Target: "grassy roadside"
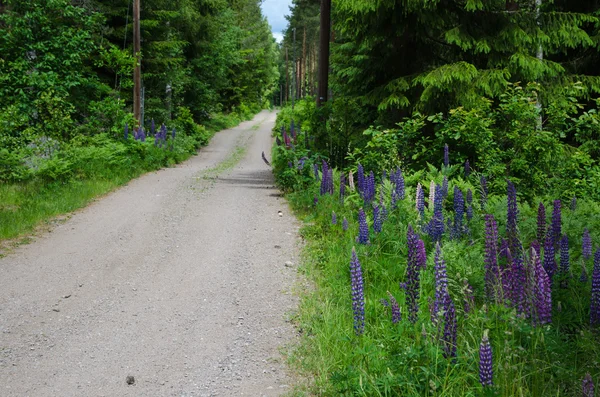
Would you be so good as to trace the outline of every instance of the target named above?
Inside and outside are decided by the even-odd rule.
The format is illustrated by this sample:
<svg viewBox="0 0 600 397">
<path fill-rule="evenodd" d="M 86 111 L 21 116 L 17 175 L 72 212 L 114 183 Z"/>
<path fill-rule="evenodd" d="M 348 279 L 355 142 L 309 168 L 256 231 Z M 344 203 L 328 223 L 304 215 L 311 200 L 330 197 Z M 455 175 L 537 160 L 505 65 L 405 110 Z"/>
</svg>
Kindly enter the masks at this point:
<svg viewBox="0 0 600 397">
<path fill-rule="evenodd" d="M 561 219 L 562 234 L 569 237 L 569 269 L 555 274 L 552 284 L 551 321 L 535 325 L 537 299 L 530 295 L 533 312 L 523 312 L 508 301 L 495 301 L 486 295 L 486 215 L 491 215 L 497 220 L 500 237 L 504 237 L 507 226 L 507 196 L 488 196 L 484 209 L 476 192 L 473 202 L 473 217 L 464 221 L 469 233 L 454 238 L 447 229 L 442 238 L 441 256 L 445 262 L 448 291 L 455 311 L 455 356 L 445 354 L 445 311 L 438 312 L 438 326 L 433 323 L 432 306 L 439 288 L 435 256 L 435 244 L 423 228 L 434 214 L 427 206 L 423 216 L 415 209 L 416 185 L 429 180 L 442 183 L 442 173 L 405 175 L 406 197 L 392 206 L 389 195 L 394 188 L 388 181 L 377 186 L 377 200 L 367 206 L 358 192 L 346 189 L 345 200 L 339 200 L 339 175 L 336 170 L 333 177 L 335 194 L 321 194 L 318 179 L 286 197 L 304 225 L 301 232 L 305 245 L 301 270 L 315 286 L 301 297 L 301 303 L 294 322 L 301 336 L 301 343 L 288 356 L 293 368 L 306 378 L 313 379 L 311 384 L 292 395 L 349 396 L 581 396 L 582 383 L 588 373 L 596 383 L 600 380 L 598 331 L 590 324 L 590 302 L 593 259 L 586 258 L 582 251 L 582 233 L 588 228 L 596 252 L 600 234 L 599 204 L 579 199 L 576 204 L 563 203 Z M 426 267 L 420 271 L 417 319 L 409 322 L 407 293 L 400 285 L 407 277 L 408 257 L 407 232 L 410 223 L 426 243 Z M 353 310 L 350 265 L 353 246 L 361 265 L 364 284 L 364 332 L 356 334 L 356 314 Z M 519 200 L 518 229 L 525 251 L 536 238 L 538 206 Z M 488 333 L 493 355 L 493 386 L 482 387 L 480 383 L 480 347 L 484 333 Z M 477 179 L 455 176 L 449 180 L 449 195 L 443 202 L 444 219 L 455 219 L 453 187 L 478 192 Z M 359 234 L 357 210 L 364 206 L 367 217 L 369 244 L 359 244 L 356 239 Z M 374 207 L 383 203 L 389 210 L 379 233 L 374 230 Z M 398 323 L 393 322 L 388 292 L 398 301 L 402 318 Z M 548 209 L 545 219 L 547 230 L 551 230 L 553 199 L 539 198 Z M 526 272 L 532 265 L 529 251 L 524 252 Z M 498 254 L 498 262 L 503 269 L 508 266 L 506 257 Z M 558 248 L 555 260 L 559 269 L 563 266 Z M 343 229 L 344 217 L 348 222 L 348 230 Z M 383 202 L 378 200 L 383 191 Z"/>
<path fill-rule="evenodd" d="M 108 139 L 92 139 L 82 142 L 60 161 L 71 166 L 68 173 L 53 180 L 46 180 L 38 178 L 24 182 L 0 184 L 0 244 L 7 246 L 19 242 L 12 240 L 35 231 L 39 227 L 50 224 L 55 217 L 68 213 L 83 207 L 96 198 L 110 192 L 145 173 L 184 161 L 196 153 L 197 148 L 205 145 L 216 132 L 237 126 L 242 121 L 249 120 L 254 116 L 242 117 L 236 114 L 225 115 L 221 114 L 214 116 L 205 126 L 201 139 L 185 136 L 177 137 L 172 151 L 156 148 L 150 140 L 143 144 L 135 141 L 129 141 L 125 144 Z"/>
</svg>

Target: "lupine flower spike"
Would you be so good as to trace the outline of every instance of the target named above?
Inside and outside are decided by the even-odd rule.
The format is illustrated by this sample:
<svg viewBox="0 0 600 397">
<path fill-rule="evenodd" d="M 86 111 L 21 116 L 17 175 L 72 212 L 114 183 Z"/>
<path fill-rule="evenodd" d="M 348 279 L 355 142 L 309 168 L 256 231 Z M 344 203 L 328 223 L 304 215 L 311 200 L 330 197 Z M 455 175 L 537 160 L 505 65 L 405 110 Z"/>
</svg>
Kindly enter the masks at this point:
<svg viewBox="0 0 600 397">
<path fill-rule="evenodd" d="M 422 217 L 424 214 L 424 195 L 422 187 L 420 183 L 418 183 L 416 193 L 416 208 L 419 213 L 420 213 Z"/>
<path fill-rule="evenodd" d="M 600 248 L 598 248 L 594 256 L 594 264 L 592 276 L 591 302 L 590 309 L 590 323 L 592 326 L 596 326 L 600 325 Z"/>
<path fill-rule="evenodd" d="M 388 291 L 387 293 L 389 298 L 389 302 L 392 314 L 392 323 L 395 324 L 399 323 L 401 320 L 401 311 L 398 303 L 394 296 Z"/>
<path fill-rule="evenodd" d="M 588 371 L 585 376 L 582 382 L 582 393 L 583 397 L 594 397 L 595 395 L 595 389 L 592 377 Z"/>
<path fill-rule="evenodd" d="M 368 226 L 366 218 L 366 214 L 362 208 L 360 208 L 358 213 L 359 229 L 359 235 L 357 239 L 358 243 L 361 244 L 367 244 L 369 240 L 368 237 L 368 229 L 369 231 Z"/>
<path fill-rule="evenodd" d="M 486 387 L 493 386 L 493 358 L 492 351 L 488 336 L 488 329 L 484 333 L 482 340 L 480 344 L 479 359 L 479 376 L 481 385 L 485 388 Z"/>
<path fill-rule="evenodd" d="M 351 284 L 352 296 L 352 303 L 354 318 L 354 328 L 356 335 L 360 335 L 364 333 L 365 319 L 365 304 L 364 289 L 361 265 L 357 256 L 355 248 L 353 246 L 350 267 Z"/>
<path fill-rule="evenodd" d="M 408 255 L 407 264 L 407 272 L 406 283 L 404 283 L 406 292 L 406 301 L 408 308 L 408 318 L 411 323 L 416 323 L 419 309 L 420 277 L 420 267 L 418 255 L 419 237 L 414 231 L 411 225 L 409 224 L 407 234 Z"/>
<path fill-rule="evenodd" d="M 592 256 L 592 242 L 591 237 L 588 230 L 587 227 L 584 231 L 582 239 L 582 255 L 585 261 L 589 260 Z"/>
<path fill-rule="evenodd" d="M 534 249 L 532 249 L 531 258 L 533 265 L 534 278 L 533 293 L 533 301 L 534 299 L 532 318 L 534 325 L 543 325 L 551 322 L 552 307 L 551 292 L 551 287 L 550 280 L 539 259 L 538 254 Z"/>
<path fill-rule="evenodd" d="M 561 201 L 556 199 L 553 203 L 552 225 L 551 223 L 552 230 L 552 234 L 555 247 L 557 247 L 560 241 L 562 235 L 561 230 Z"/>
<path fill-rule="evenodd" d="M 447 169 L 449 166 L 449 148 L 447 144 L 445 144 L 444 149 L 444 165 Z"/>
<path fill-rule="evenodd" d="M 432 308 L 431 319 L 434 325 L 437 325 L 440 319 L 439 316 L 442 311 L 445 298 L 445 296 L 448 292 L 448 285 L 446 269 L 446 265 L 444 260 L 441 255 L 441 248 L 439 242 L 436 243 L 435 260 L 435 268 L 434 272 L 435 276 L 435 296 Z"/>
<path fill-rule="evenodd" d="M 335 212 L 332 212 L 332 222 L 331 220 L 332 225 L 336 225 L 337 223 L 337 217 Z"/>
<path fill-rule="evenodd" d="M 343 231 L 347 231 L 348 227 L 348 222 L 347 218 L 344 217 L 343 221 L 342 222 L 342 227 Z"/>
<path fill-rule="evenodd" d="M 470 174 L 471 171 L 470 166 L 468 158 L 465 163 L 464 170 L 465 177 L 468 178 Z"/>
</svg>

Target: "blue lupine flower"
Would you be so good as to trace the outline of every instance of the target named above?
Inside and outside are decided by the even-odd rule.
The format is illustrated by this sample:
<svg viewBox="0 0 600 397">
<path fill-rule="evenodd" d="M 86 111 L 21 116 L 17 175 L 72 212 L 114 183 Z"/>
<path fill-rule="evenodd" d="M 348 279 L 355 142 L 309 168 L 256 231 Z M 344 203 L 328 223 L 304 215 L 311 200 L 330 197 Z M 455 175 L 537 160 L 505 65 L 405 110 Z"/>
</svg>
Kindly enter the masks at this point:
<svg viewBox="0 0 600 397">
<path fill-rule="evenodd" d="M 365 307 L 364 286 L 361 265 L 357 256 L 355 248 L 353 247 L 352 252 L 352 256 L 350 264 L 351 285 L 352 295 L 352 303 L 354 318 L 354 328 L 356 335 L 360 335 L 364 333 L 365 321 Z"/>
</svg>

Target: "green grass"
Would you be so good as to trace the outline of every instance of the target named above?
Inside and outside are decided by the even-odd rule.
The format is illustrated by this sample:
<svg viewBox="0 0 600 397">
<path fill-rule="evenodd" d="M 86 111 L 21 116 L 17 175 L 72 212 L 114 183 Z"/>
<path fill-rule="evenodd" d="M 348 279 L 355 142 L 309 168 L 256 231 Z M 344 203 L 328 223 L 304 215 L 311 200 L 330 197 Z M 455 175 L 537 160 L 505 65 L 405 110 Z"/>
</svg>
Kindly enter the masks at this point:
<svg viewBox="0 0 600 397">
<path fill-rule="evenodd" d="M 457 311 L 458 326 L 457 355 L 455 359 L 444 358 L 438 337 L 440 331 L 430 320 L 429 303 L 435 292 L 433 245 L 426 234 L 420 233 L 425 242 L 428 256 L 427 268 L 421 272 L 420 307 L 418 320 L 414 325 L 407 321 L 405 297 L 398 283 L 405 281 L 407 260 L 406 235 L 408 224 L 419 225 L 418 216 L 413 198 L 417 181 L 426 186 L 431 178 L 439 180 L 441 175 L 407 175 L 407 196 L 384 222 L 382 233 L 376 234 L 370 228 L 370 245 L 358 245 L 355 240 L 358 233 L 356 212 L 363 204 L 355 192 L 348 195 L 343 203 L 331 195 L 320 196 L 317 183 L 287 196 L 296 212 L 304 223 L 301 233 L 305 243 L 301 270 L 315 286 L 302 295 L 299 311 L 293 319 L 302 337 L 299 346 L 288 356 L 292 366 L 314 382 L 305 389 L 305 394 L 331 396 L 580 396 L 582 379 L 588 371 L 597 384 L 600 380 L 600 341 L 598 331 L 589 327 L 590 282 L 582 283 L 578 280 L 583 261 L 581 257 L 581 236 L 584 228 L 589 228 L 596 246 L 600 241 L 600 204 L 579 200 L 576 210 L 571 212 L 563 202 L 562 229 L 569 236 L 572 276 L 563 290 L 554 282 L 552 324 L 535 327 L 510 307 L 488 301 L 484 292 L 484 213 L 492 213 L 498 222 L 500 235 L 504 235 L 506 212 L 506 197 L 490 197 L 485 212 L 479 210 L 475 196 L 475 216 L 468 224 L 472 233 L 457 240 L 443 239 L 443 256 L 447 264 L 449 290 Z M 352 246 L 357 250 L 364 277 L 366 327 L 363 336 L 354 334 L 349 269 Z M 494 358 L 494 387 L 484 390 L 478 381 L 479 346 L 484 330 L 489 330 Z M 527 248 L 536 234 L 537 198 L 532 205 L 520 201 L 519 225 L 521 238 Z M 398 324 L 392 324 L 389 310 L 380 303 L 390 291 L 401 305 L 403 320 Z M 474 289 L 475 307 L 471 313 L 465 313 L 465 279 Z M 450 193 L 455 183 L 477 193 L 477 179 L 467 180 L 450 180 Z M 452 192 L 444 205 L 445 218 L 452 217 Z M 545 198 L 548 220 L 551 216 L 551 198 Z M 341 226 L 344 216 L 349 220 L 349 229 L 345 233 Z M 338 225 L 331 224 L 332 210 L 337 214 Z M 386 190 L 386 205 L 390 208 L 390 192 Z M 585 265 L 590 276 L 592 264 L 589 260 Z M 314 207 L 313 198 L 318 196 L 318 204 Z M 372 211 L 368 217 L 372 227 Z M 427 220 L 432 215 L 426 210 Z"/>
</svg>

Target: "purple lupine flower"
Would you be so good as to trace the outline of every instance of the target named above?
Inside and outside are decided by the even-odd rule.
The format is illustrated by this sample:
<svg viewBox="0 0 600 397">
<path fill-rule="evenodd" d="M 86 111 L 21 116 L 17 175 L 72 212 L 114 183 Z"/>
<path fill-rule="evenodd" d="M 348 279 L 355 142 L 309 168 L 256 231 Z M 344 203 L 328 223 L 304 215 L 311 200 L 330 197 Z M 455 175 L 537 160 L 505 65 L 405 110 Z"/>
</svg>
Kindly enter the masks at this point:
<svg viewBox="0 0 600 397">
<path fill-rule="evenodd" d="M 546 214 L 545 207 L 542 202 L 540 202 L 538 207 L 537 224 L 537 239 L 540 243 L 541 242 L 545 241 L 546 229 Z"/>
<path fill-rule="evenodd" d="M 357 172 L 357 186 L 358 192 L 362 195 L 364 188 L 365 190 L 366 182 L 365 177 L 364 170 L 363 166 L 359 163 L 358 165 Z"/>
<path fill-rule="evenodd" d="M 411 323 L 416 323 L 418 315 L 419 303 L 418 305 L 420 289 L 420 266 L 418 256 L 418 244 L 419 238 L 410 224 L 407 231 L 408 258 L 407 263 L 406 290 L 406 301 L 408 308 L 408 318 Z"/>
<path fill-rule="evenodd" d="M 484 261 L 485 267 L 485 288 L 488 301 L 493 301 L 498 299 L 496 292 L 499 286 L 499 279 L 500 273 L 497 259 L 498 245 L 498 237 L 497 224 L 493 215 L 487 214 L 485 217 L 485 257 Z"/>
<path fill-rule="evenodd" d="M 396 172 L 395 182 L 395 191 L 399 200 L 403 200 L 405 197 L 405 182 L 403 174 L 400 168 L 398 168 Z"/>
<path fill-rule="evenodd" d="M 464 279 L 463 284 L 464 282 L 464 285 L 462 289 L 464 297 L 464 312 L 465 316 L 466 316 L 472 312 L 475 306 L 473 289 L 469 283 L 468 280 Z"/>
<path fill-rule="evenodd" d="M 492 351 L 488 336 L 488 332 L 487 329 L 484 333 L 482 340 L 480 344 L 479 357 L 480 358 L 479 365 L 479 376 L 481 385 L 485 388 L 493 385 L 493 358 Z"/>
<path fill-rule="evenodd" d="M 307 159 L 306 157 L 303 157 L 299 159 L 297 168 L 298 170 L 302 170 L 304 168 L 305 164 L 305 163 Z"/>
<path fill-rule="evenodd" d="M 347 231 L 348 227 L 348 220 L 344 217 L 342 224 L 342 227 L 343 231 Z"/>
<path fill-rule="evenodd" d="M 373 229 L 375 233 L 381 233 L 382 229 L 382 223 L 380 206 L 378 205 L 374 207 L 373 212 Z"/>
<path fill-rule="evenodd" d="M 533 287 L 533 306 L 534 312 L 532 313 L 533 325 L 543 325 L 551 322 L 552 307 L 551 292 L 551 286 L 550 279 L 542 266 L 537 252 L 532 248 L 531 258 L 533 265 L 534 280 Z"/>
<path fill-rule="evenodd" d="M 124 139 L 127 140 L 128 138 L 129 132 L 129 128 L 127 123 L 125 123 L 124 132 Z"/>
<path fill-rule="evenodd" d="M 553 239 L 555 247 L 557 247 L 560 241 L 562 235 L 561 228 L 561 201 L 556 199 L 553 203 L 552 224 L 551 223 L 552 233 Z"/>
<path fill-rule="evenodd" d="M 141 142 L 145 142 L 146 138 L 146 135 L 143 127 L 140 127 L 139 132 L 139 138 Z"/>
<path fill-rule="evenodd" d="M 447 144 L 445 144 L 444 149 L 444 167 L 449 167 L 449 148 Z"/>
<path fill-rule="evenodd" d="M 358 213 L 359 231 L 359 235 L 357 239 L 358 243 L 363 244 L 367 244 L 369 240 L 368 236 L 369 232 L 368 224 L 367 223 L 366 215 L 363 209 L 364 208 L 360 208 Z"/>
<path fill-rule="evenodd" d="M 395 190 L 393 190 L 392 193 L 391 202 L 391 206 L 392 210 L 396 209 L 397 208 L 398 196 Z"/>
<path fill-rule="evenodd" d="M 420 183 L 418 183 L 416 193 L 416 207 L 417 211 L 422 215 L 420 216 L 424 216 L 424 193 L 422 187 Z"/>
<path fill-rule="evenodd" d="M 337 218 L 336 213 L 332 211 L 332 219 L 331 221 L 332 225 L 336 225 L 337 223 Z"/>
<path fill-rule="evenodd" d="M 282 128 L 282 132 L 284 144 L 287 146 L 285 147 L 290 147 L 291 143 L 291 140 L 287 132 L 284 128 Z"/>
<path fill-rule="evenodd" d="M 593 381 L 592 377 L 588 371 L 582 381 L 582 396 L 585 397 L 594 397 L 595 395 L 595 390 Z"/>
<path fill-rule="evenodd" d="M 582 239 L 582 255 L 585 261 L 589 260 L 592 256 L 592 240 L 588 229 L 586 228 L 584 231 Z"/>
<path fill-rule="evenodd" d="M 315 207 L 317 206 L 319 201 L 317 196 L 314 196 L 313 201 L 313 206 Z"/>
<path fill-rule="evenodd" d="M 465 162 L 464 169 L 464 173 L 466 178 L 468 178 L 470 174 L 471 170 L 469 161 L 468 158 Z"/>
<path fill-rule="evenodd" d="M 289 161 L 288 164 L 288 168 L 290 168 L 290 169 L 294 167 L 294 166 L 292 161 Z"/>
<path fill-rule="evenodd" d="M 555 251 L 553 239 L 551 233 L 547 233 L 546 238 L 544 244 L 544 258 L 543 265 L 549 277 L 550 281 L 552 281 L 553 277 L 557 270 L 557 265 L 555 257 Z"/>
<path fill-rule="evenodd" d="M 436 242 L 436 248 L 434 260 L 435 265 L 434 269 L 435 281 L 435 295 L 432 307 L 431 317 L 433 324 L 437 326 L 440 320 L 440 315 L 444 308 L 445 297 L 448 293 L 448 284 L 445 260 L 442 257 L 440 244 Z"/>
<path fill-rule="evenodd" d="M 473 195 L 471 189 L 467 189 L 466 197 L 466 201 L 468 204 L 472 204 L 473 200 Z"/>
<path fill-rule="evenodd" d="M 316 163 L 314 163 L 313 166 L 313 171 L 316 181 L 320 181 L 319 170 L 318 164 Z"/>
<path fill-rule="evenodd" d="M 481 210 L 484 211 L 487 203 L 488 190 L 486 177 L 482 175 L 480 179 L 481 189 L 480 200 Z"/>
<path fill-rule="evenodd" d="M 363 193 L 363 199 L 366 205 L 372 202 L 375 197 L 376 192 L 375 187 L 375 179 L 373 171 L 371 171 L 367 177 L 365 179 L 365 187 Z"/>
<path fill-rule="evenodd" d="M 387 293 L 389 298 L 389 302 L 391 310 L 392 316 L 392 323 L 395 324 L 399 323 L 401 320 L 401 313 L 399 305 L 397 301 L 393 295 L 388 291 Z"/>
<path fill-rule="evenodd" d="M 417 253 L 418 257 L 418 261 L 420 269 L 425 270 L 427 262 L 426 264 L 427 259 L 425 245 L 423 240 L 419 238 L 418 243 L 418 248 Z"/>
<path fill-rule="evenodd" d="M 454 192 L 454 213 L 455 211 L 454 218 L 454 232 L 457 238 L 460 238 L 463 232 L 463 224 L 464 210 L 465 204 L 463 194 L 461 190 L 455 185 Z"/>
<path fill-rule="evenodd" d="M 171 134 L 171 138 L 174 139 L 175 139 L 176 135 L 176 128 L 173 128 Z"/>
<path fill-rule="evenodd" d="M 576 210 L 577 202 L 577 198 L 578 197 L 574 196 L 571 201 L 570 206 L 571 211 L 575 211 Z"/>
<path fill-rule="evenodd" d="M 446 198 L 448 195 L 448 180 L 447 176 L 444 176 L 443 179 L 442 185 L 442 189 L 441 196 L 438 196 L 436 191 L 436 198 L 438 197 L 442 197 L 442 200 Z"/>
<path fill-rule="evenodd" d="M 442 340 L 443 353 L 445 358 L 456 357 L 456 352 L 457 348 L 456 344 L 457 338 L 457 322 L 455 306 L 448 292 L 446 293 L 444 301 L 444 330 Z"/>
<path fill-rule="evenodd" d="M 467 207 L 466 212 L 466 216 L 469 221 L 473 218 L 473 208 L 472 204 L 469 204 Z"/>
<path fill-rule="evenodd" d="M 590 310 L 590 325 L 595 326 L 600 325 L 600 248 L 598 248 L 594 256 L 594 265 L 592 275 L 591 301 Z"/>
<path fill-rule="evenodd" d="M 434 207 L 434 213 L 428 228 L 429 234 L 433 241 L 441 241 L 442 236 L 444 232 L 444 218 L 442 208 L 442 200 L 438 200 L 436 199 Z M 442 193 L 442 188 L 438 185 L 436 185 L 435 194 L 436 197 L 441 197 Z"/>
<path fill-rule="evenodd" d="M 568 238 L 567 235 L 563 235 L 563 236 L 560 240 L 560 272 L 562 277 L 568 277 L 570 270 L 569 246 Z"/>
<path fill-rule="evenodd" d="M 329 168 L 327 163 L 324 159 L 322 162 L 322 177 L 320 187 L 320 195 L 322 196 L 328 193 L 329 193 Z"/>
<path fill-rule="evenodd" d="M 364 288 L 361 265 L 357 256 L 355 248 L 353 246 L 352 252 L 352 256 L 350 264 L 351 285 L 352 295 L 352 303 L 354 318 L 354 329 L 357 336 L 363 334 L 365 325 L 365 305 Z"/>
<path fill-rule="evenodd" d="M 519 247 L 520 246 L 517 225 L 518 213 L 517 198 L 517 194 L 516 189 L 513 183 L 509 180 L 507 184 L 507 218 L 506 231 L 509 242 L 509 247 L 514 257 L 520 256 Z"/>
<path fill-rule="evenodd" d="M 343 202 L 345 197 L 346 181 L 345 174 L 342 173 L 340 176 L 340 201 Z"/>
</svg>

